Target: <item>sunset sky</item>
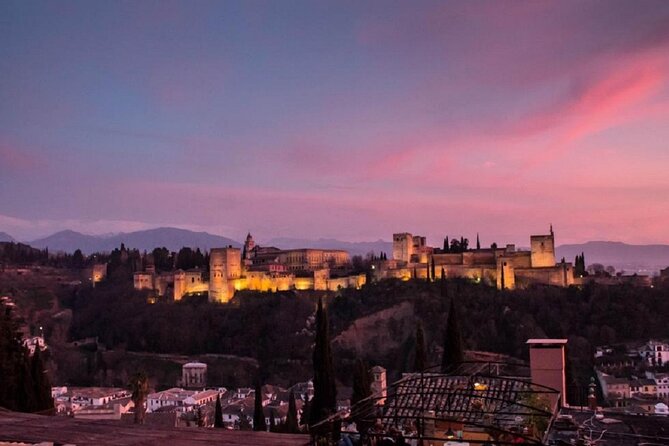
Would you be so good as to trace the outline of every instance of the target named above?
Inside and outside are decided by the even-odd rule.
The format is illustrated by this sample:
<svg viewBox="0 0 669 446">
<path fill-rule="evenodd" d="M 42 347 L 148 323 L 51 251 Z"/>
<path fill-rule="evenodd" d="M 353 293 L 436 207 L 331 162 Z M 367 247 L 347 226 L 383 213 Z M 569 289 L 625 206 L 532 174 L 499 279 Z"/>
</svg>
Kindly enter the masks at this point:
<svg viewBox="0 0 669 446">
<path fill-rule="evenodd" d="M 557 244 L 595 240 L 617 240 L 635 243 L 669 243 L 669 1 L 367 1 L 136 1 L 5 1 L 0 2 L 0 230 L 27 241 L 65 228 L 93 234 L 172 226 L 205 231 L 240 239 L 250 230 L 260 241 L 276 236 L 333 237 L 352 241 L 390 239 L 393 232 L 411 231 L 438 245 L 443 236 L 481 236 L 482 243 L 528 243 L 530 233 L 545 233 L 552 222 Z"/>
</svg>

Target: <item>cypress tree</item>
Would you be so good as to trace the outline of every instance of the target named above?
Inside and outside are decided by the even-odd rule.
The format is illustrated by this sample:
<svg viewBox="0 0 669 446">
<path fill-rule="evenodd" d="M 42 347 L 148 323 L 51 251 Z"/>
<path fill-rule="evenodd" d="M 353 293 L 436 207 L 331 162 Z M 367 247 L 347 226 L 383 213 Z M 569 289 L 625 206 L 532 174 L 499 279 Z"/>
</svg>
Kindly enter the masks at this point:
<svg viewBox="0 0 669 446">
<path fill-rule="evenodd" d="M 476 245 L 476 249 L 479 250 L 481 249 L 480 241 L 478 232 L 477 234 Z"/>
<path fill-rule="evenodd" d="M 353 371 L 353 392 L 351 400 L 352 411 L 351 415 L 357 426 L 359 432 L 366 431 L 368 426 L 364 426 L 364 419 L 369 418 L 372 413 L 374 407 L 372 399 L 360 402 L 371 396 L 371 379 L 367 363 L 361 359 L 357 359 Z"/>
<path fill-rule="evenodd" d="M 196 417 L 198 427 L 204 427 L 206 423 L 205 417 L 202 410 L 202 406 L 198 406 Z"/>
<path fill-rule="evenodd" d="M 35 405 L 32 411 L 44 414 L 53 414 L 54 410 L 54 403 L 51 394 L 51 385 L 45 367 L 41 358 L 41 352 L 39 347 L 36 343 L 31 363 L 31 372 L 33 388 L 34 401 Z"/>
<path fill-rule="evenodd" d="M 32 389 L 29 363 L 27 350 L 22 343 L 22 338 L 17 323 L 13 317 L 11 308 L 0 304 L 1 315 L 0 320 L 0 373 L 2 384 L 0 388 L 0 407 L 16 411 L 31 411 L 33 404 Z"/>
<path fill-rule="evenodd" d="M 444 239 L 443 248 L 443 252 L 448 253 L 450 249 L 449 241 L 448 236 Z"/>
<path fill-rule="evenodd" d="M 371 395 L 371 380 L 369 374 L 369 368 L 365 361 L 358 358 L 355 362 L 353 373 L 353 391 L 351 399 L 351 405 L 355 405 L 355 404 Z"/>
<path fill-rule="evenodd" d="M 330 345 L 329 333 L 327 313 L 323 306 L 322 298 L 320 299 L 318 305 L 316 316 L 316 336 L 313 357 L 314 377 L 313 381 L 314 387 L 314 395 L 310 410 L 310 423 L 314 424 L 326 418 L 335 412 L 336 408 L 336 391 L 332 353 Z"/>
<path fill-rule="evenodd" d="M 441 270 L 440 291 L 441 297 L 443 298 L 447 297 L 447 292 L 446 275 L 445 270 L 442 266 Z"/>
<path fill-rule="evenodd" d="M 442 364 L 442 372 L 445 373 L 451 372 L 457 368 L 459 364 L 463 362 L 464 358 L 464 352 L 461 332 L 454 302 L 454 299 L 451 299 L 450 307 L 446 327 L 444 332 Z"/>
<path fill-rule="evenodd" d="M 300 418 L 300 425 L 307 426 L 307 428 L 310 421 L 311 407 L 312 399 L 310 399 L 308 393 L 305 397 L 305 401 L 303 406 L 302 408 L 302 412 Z"/>
<path fill-rule="evenodd" d="M 275 413 L 273 409 L 271 408 L 268 410 L 269 414 L 269 431 L 272 432 L 276 432 L 276 428 Z"/>
<path fill-rule="evenodd" d="M 266 431 L 267 429 L 265 418 L 263 410 L 262 399 L 262 388 L 259 379 L 256 384 L 255 392 L 253 424 L 253 431 Z"/>
<path fill-rule="evenodd" d="M 217 428 L 222 428 L 224 427 L 222 415 L 222 408 L 221 404 L 220 395 L 217 395 L 216 403 L 215 408 L 214 427 Z"/>
<path fill-rule="evenodd" d="M 431 262 L 430 266 L 431 272 L 431 277 L 433 281 L 436 280 L 435 262 L 434 257 L 431 257 Z"/>
<path fill-rule="evenodd" d="M 415 354 L 413 372 L 420 372 L 426 368 L 426 355 L 424 335 L 422 324 L 419 321 L 416 328 L 415 341 Z"/>
<path fill-rule="evenodd" d="M 289 398 L 289 403 L 287 416 L 285 426 L 285 431 L 288 433 L 298 433 L 299 429 L 297 415 L 296 401 L 295 400 L 294 392 L 291 390 Z"/>
<path fill-rule="evenodd" d="M 131 398 L 135 406 L 134 413 L 134 424 L 144 424 L 144 417 L 146 410 L 145 402 L 148 394 L 148 377 L 142 372 L 137 373 L 131 378 L 130 385 L 132 392 Z"/>
</svg>

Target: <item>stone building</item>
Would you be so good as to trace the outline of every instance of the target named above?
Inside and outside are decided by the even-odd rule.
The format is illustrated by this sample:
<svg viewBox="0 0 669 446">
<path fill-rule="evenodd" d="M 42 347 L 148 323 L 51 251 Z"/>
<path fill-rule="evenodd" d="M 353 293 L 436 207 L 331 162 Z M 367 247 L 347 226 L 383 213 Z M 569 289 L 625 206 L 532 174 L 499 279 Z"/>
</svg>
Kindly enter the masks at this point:
<svg viewBox="0 0 669 446">
<path fill-rule="evenodd" d="M 190 362 L 182 365 L 182 385 L 187 388 L 202 388 L 206 387 L 207 377 L 207 364 L 199 362 Z"/>
<path fill-rule="evenodd" d="M 515 245 L 510 244 L 505 247 L 493 247 L 485 249 L 472 249 L 462 252 L 442 252 L 426 245 L 425 238 L 407 233 L 393 234 L 393 260 L 375 265 L 375 278 L 393 277 L 407 280 L 411 278 L 428 278 L 431 274 L 432 264 L 434 264 L 434 279 L 441 278 L 442 273 L 448 278 L 462 277 L 496 286 L 500 289 L 512 289 L 518 287 L 525 287 L 535 283 L 559 286 L 568 286 L 574 284 L 573 265 L 567 262 L 556 263 L 554 234 L 551 226 L 550 233 L 545 235 L 531 235 L 529 251 L 516 250 Z"/>
</svg>

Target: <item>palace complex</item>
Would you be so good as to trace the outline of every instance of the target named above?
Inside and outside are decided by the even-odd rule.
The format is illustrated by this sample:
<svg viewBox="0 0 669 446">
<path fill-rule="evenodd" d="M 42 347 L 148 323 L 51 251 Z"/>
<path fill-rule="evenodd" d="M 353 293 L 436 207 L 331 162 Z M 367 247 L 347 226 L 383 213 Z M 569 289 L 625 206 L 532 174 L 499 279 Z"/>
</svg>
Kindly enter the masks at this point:
<svg viewBox="0 0 669 446">
<path fill-rule="evenodd" d="M 468 249 L 461 252 L 453 252 L 427 246 L 425 237 L 413 235 L 409 233 L 397 233 L 393 235 L 393 251 L 391 259 L 375 261 L 374 279 L 391 278 L 411 279 L 412 277 L 436 280 L 443 275 L 447 278 L 463 277 L 483 282 L 501 289 L 510 289 L 528 286 L 532 284 L 545 284 L 565 287 L 574 284 L 573 264 L 563 261 L 556 264 L 554 234 L 551 227 L 550 233 L 545 235 L 531 235 L 530 240 L 530 250 L 517 250 L 515 246 L 510 244 L 500 248 L 495 245 L 486 249 Z"/>
<path fill-rule="evenodd" d="M 173 295 L 175 301 L 188 294 L 207 293 L 210 301 L 226 303 L 240 290 L 274 291 L 291 290 L 334 290 L 350 287 L 358 288 L 366 283 L 367 274 L 351 274 L 349 253 L 342 250 L 320 249 L 283 249 L 257 246 L 249 233 L 242 249 L 230 246 L 210 250 L 209 280 L 202 269 L 182 270 L 158 273 L 150 264 L 145 271 L 134 273 L 134 288 L 154 290 L 158 296 Z M 503 289 L 510 289 L 537 284 L 568 286 L 574 284 L 573 264 L 563 261 L 556 264 L 554 234 L 551 227 L 550 234 L 530 236 L 530 250 L 517 250 L 514 244 L 501 248 L 494 245 L 489 248 L 463 249 L 458 252 L 427 246 L 425 237 L 404 233 L 394 233 L 392 256 L 389 260 L 383 257 L 372 261 L 371 278 L 377 280 L 388 278 L 411 279 L 467 278 Z"/>
<path fill-rule="evenodd" d="M 348 274 L 350 263 L 349 253 L 342 250 L 316 249 L 297 249 L 283 250 L 273 247 L 257 246 L 249 233 L 244 244 L 243 250 L 230 246 L 223 248 L 215 248 L 210 251 L 209 272 L 209 281 L 205 278 L 203 270 L 197 269 L 158 273 L 152 267 L 134 274 L 134 288 L 154 290 L 159 296 L 166 296 L 172 288 L 174 300 L 179 300 L 187 294 L 202 293 L 207 292 L 210 301 L 225 303 L 231 300 L 237 290 L 278 291 L 294 289 L 301 290 L 334 290 L 350 287 L 360 288 L 366 281 L 366 274 Z"/>
</svg>

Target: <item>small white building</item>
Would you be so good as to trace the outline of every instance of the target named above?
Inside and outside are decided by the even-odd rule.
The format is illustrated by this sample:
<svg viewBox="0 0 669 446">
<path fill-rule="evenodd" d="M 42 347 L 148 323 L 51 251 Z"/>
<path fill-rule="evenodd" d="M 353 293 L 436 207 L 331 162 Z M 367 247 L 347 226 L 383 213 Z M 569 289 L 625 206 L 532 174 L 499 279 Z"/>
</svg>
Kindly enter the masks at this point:
<svg viewBox="0 0 669 446">
<path fill-rule="evenodd" d="M 182 365 L 182 380 L 181 382 L 182 386 L 189 388 L 202 388 L 206 387 L 207 375 L 207 366 L 205 363 L 197 362 L 190 362 Z"/>
<path fill-rule="evenodd" d="M 659 403 L 655 405 L 654 414 L 657 415 L 664 416 L 668 416 L 669 414 L 669 406 L 666 405 L 668 404 L 663 403 Z"/>
<path fill-rule="evenodd" d="M 177 411 L 184 412 L 188 411 L 188 409 L 185 400 L 198 392 L 186 390 L 181 388 L 171 388 L 167 390 L 149 394 L 147 398 L 147 412 L 153 412 L 163 407 L 174 406 Z"/>
<path fill-rule="evenodd" d="M 669 400 L 669 374 L 657 374 L 655 377 L 657 393 L 657 397 L 664 400 Z"/>
<path fill-rule="evenodd" d="M 79 404 L 81 406 L 98 406 L 106 404 L 114 400 L 125 398 L 131 396 L 130 392 L 128 390 L 121 388 L 97 387 L 82 387 L 72 388 L 72 387 L 62 396 L 67 396 L 71 402 Z"/>
</svg>

